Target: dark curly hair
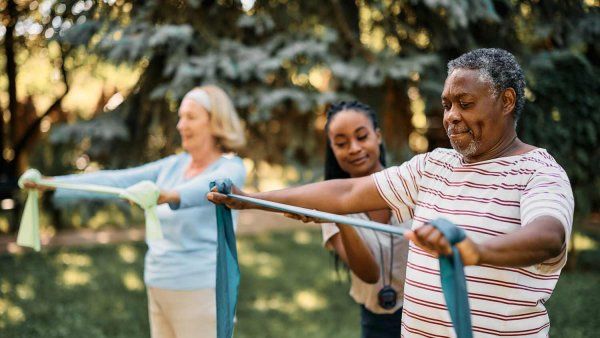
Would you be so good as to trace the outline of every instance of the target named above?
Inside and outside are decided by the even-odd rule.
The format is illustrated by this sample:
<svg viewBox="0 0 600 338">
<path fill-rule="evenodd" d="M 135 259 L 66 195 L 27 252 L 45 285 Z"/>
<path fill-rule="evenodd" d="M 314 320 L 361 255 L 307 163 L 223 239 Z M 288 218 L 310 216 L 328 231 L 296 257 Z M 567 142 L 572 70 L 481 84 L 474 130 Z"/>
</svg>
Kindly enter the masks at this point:
<svg viewBox="0 0 600 338">
<path fill-rule="evenodd" d="M 337 179 L 350 177 L 349 173 L 345 172 L 340 166 L 333 152 L 330 140 L 327 134 L 329 131 L 329 125 L 334 116 L 339 112 L 349 110 L 361 113 L 368 117 L 371 122 L 374 129 L 379 128 L 377 116 L 371 107 L 359 101 L 343 101 L 333 104 L 327 109 L 326 116 L 327 120 L 325 125 L 326 141 L 327 146 L 325 156 L 325 180 Z M 380 145 L 380 155 L 379 160 L 384 167 L 386 166 L 385 149 L 383 142 Z"/>
<path fill-rule="evenodd" d="M 494 95 L 498 95 L 508 88 L 514 88 L 516 95 L 516 101 L 514 111 L 514 119 L 516 123 L 521 115 L 525 101 L 525 90 L 526 84 L 524 74 L 519 64 L 514 55 L 504 49 L 494 48 L 483 48 L 468 52 L 449 62 L 448 63 L 448 76 L 456 69 L 464 69 L 479 70 L 483 80 L 489 82 L 492 88 Z"/>
</svg>

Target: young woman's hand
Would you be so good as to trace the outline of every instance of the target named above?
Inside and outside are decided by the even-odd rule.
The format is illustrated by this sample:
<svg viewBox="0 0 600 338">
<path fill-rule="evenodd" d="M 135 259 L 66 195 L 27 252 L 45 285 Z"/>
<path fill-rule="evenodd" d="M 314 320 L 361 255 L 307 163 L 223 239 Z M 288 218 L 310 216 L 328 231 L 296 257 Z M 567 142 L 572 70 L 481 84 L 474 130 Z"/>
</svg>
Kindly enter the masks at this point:
<svg viewBox="0 0 600 338">
<path fill-rule="evenodd" d="M 284 216 L 293 219 L 301 221 L 305 223 L 325 223 L 329 221 L 327 221 L 312 217 L 308 216 L 291 213 L 283 213 Z"/>
</svg>

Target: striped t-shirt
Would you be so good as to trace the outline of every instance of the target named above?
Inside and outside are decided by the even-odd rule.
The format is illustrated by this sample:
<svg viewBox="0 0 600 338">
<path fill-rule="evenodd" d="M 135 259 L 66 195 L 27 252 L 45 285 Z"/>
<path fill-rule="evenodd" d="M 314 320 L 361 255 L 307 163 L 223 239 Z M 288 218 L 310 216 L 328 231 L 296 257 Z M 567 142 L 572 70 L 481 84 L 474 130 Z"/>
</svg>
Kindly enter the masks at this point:
<svg viewBox="0 0 600 338">
<path fill-rule="evenodd" d="M 379 192 L 401 221 L 413 219 L 412 229 L 416 229 L 433 218 L 443 217 L 461 227 L 474 242 L 481 243 L 493 237 L 513 232 L 540 216 L 553 216 L 565 226 L 567 244 L 571 231 L 574 203 L 571 187 L 566 173 L 546 151 L 539 148 L 524 154 L 493 159 L 471 164 L 465 163 L 461 155 L 450 149 L 437 149 L 429 153 L 418 155 L 402 165 L 373 174 Z M 544 304 L 552 293 L 566 260 L 566 243 L 560 256 L 539 264 L 523 268 L 508 268 L 485 265 L 465 267 L 474 336 L 548 336 L 550 324 Z M 454 331 L 441 289 L 438 260 L 417 247 L 411 241 L 407 265 L 402 335 L 408 337 L 418 336 L 431 337 L 455 337 Z"/>
</svg>

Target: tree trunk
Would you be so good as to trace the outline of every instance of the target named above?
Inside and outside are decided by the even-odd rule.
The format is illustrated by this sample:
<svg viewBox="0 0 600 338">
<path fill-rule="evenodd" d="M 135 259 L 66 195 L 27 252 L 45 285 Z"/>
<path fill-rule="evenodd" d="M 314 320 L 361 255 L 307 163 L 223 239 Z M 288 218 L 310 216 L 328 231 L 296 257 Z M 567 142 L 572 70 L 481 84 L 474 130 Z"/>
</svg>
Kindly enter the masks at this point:
<svg viewBox="0 0 600 338">
<path fill-rule="evenodd" d="M 16 72 L 17 68 L 15 60 L 15 54 L 14 47 L 15 43 L 14 38 L 14 32 L 17 19 L 17 9 L 14 0 L 8 0 L 7 4 L 8 22 L 6 29 L 4 48 L 5 46 L 6 68 L 6 72 L 8 80 L 8 90 L 9 98 L 8 107 L 10 114 L 10 130 L 9 135 L 11 146 L 16 142 L 17 124 L 17 111 L 18 105 L 16 89 Z"/>
<path fill-rule="evenodd" d="M 5 158 L 6 150 L 11 149 L 15 141 L 17 129 L 16 127 L 18 122 L 16 117 L 18 105 L 16 89 L 16 77 L 17 67 L 15 59 L 15 49 L 14 32 L 17 19 L 17 7 L 14 0 L 8 0 L 6 7 L 7 18 L 5 18 L 7 23 L 4 41 L 4 49 L 6 62 L 6 66 L 5 70 L 8 81 L 8 110 L 10 114 L 10 121 L 7 127 L 2 120 L 0 132 L 0 163 L 0 196 L 2 199 L 7 198 L 13 198 L 14 191 L 17 187 L 16 170 L 16 162 L 14 156 Z M 17 217 L 12 217 L 12 221 L 10 227 L 12 232 L 16 229 Z M 15 202 L 15 214 L 19 205 Z M 4 119 L 1 115 L 0 120 Z"/>
<path fill-rule="evenodd" d="M 385 83 L 385 89 L 384 104 L 382 108 L 383 115 L 382 122 L 382 127 L 387 151 L 391 156 L 392 163 L 403 160 L 404 151 L 408 148 L 407 140 L 409 135 L 413 129 L 411 121 L 412 115 L 410 109 L 410 102 L 407 96 L 407 91 L 406 82 L 401 82 L 387 79 Z"/>
</svg>

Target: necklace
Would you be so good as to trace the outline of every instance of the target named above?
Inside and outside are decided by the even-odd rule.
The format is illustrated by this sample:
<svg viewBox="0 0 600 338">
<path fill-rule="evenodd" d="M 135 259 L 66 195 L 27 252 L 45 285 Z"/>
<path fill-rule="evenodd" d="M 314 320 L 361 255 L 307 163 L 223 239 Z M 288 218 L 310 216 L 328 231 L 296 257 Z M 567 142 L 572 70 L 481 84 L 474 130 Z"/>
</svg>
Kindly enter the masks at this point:
<svg viewBox="0 0 600 338">
<path fill-rule="evenodd" d="M 378 302 L 381 307 L 388 310 L 392 309 L 396 306 L 397 298 L 397 293 L 395 289 L 391 286 L 393 280 L 393 276 L 392 272 L 393 268 L 394 252 L 394 246 L 393 235 L 389 233 L 390 245 L 390 262 L 388 283 L 386 284 L 385 278 L 384 263 L 383 248 L 381 242 L 377 233 L 377 231 L 373 231 L 377 241 L 379 249 L 380 255 L 380 259 L 381 277 L 383 280 L 383 285 L 382 289 L 378 293 Z"/>
</svg>

